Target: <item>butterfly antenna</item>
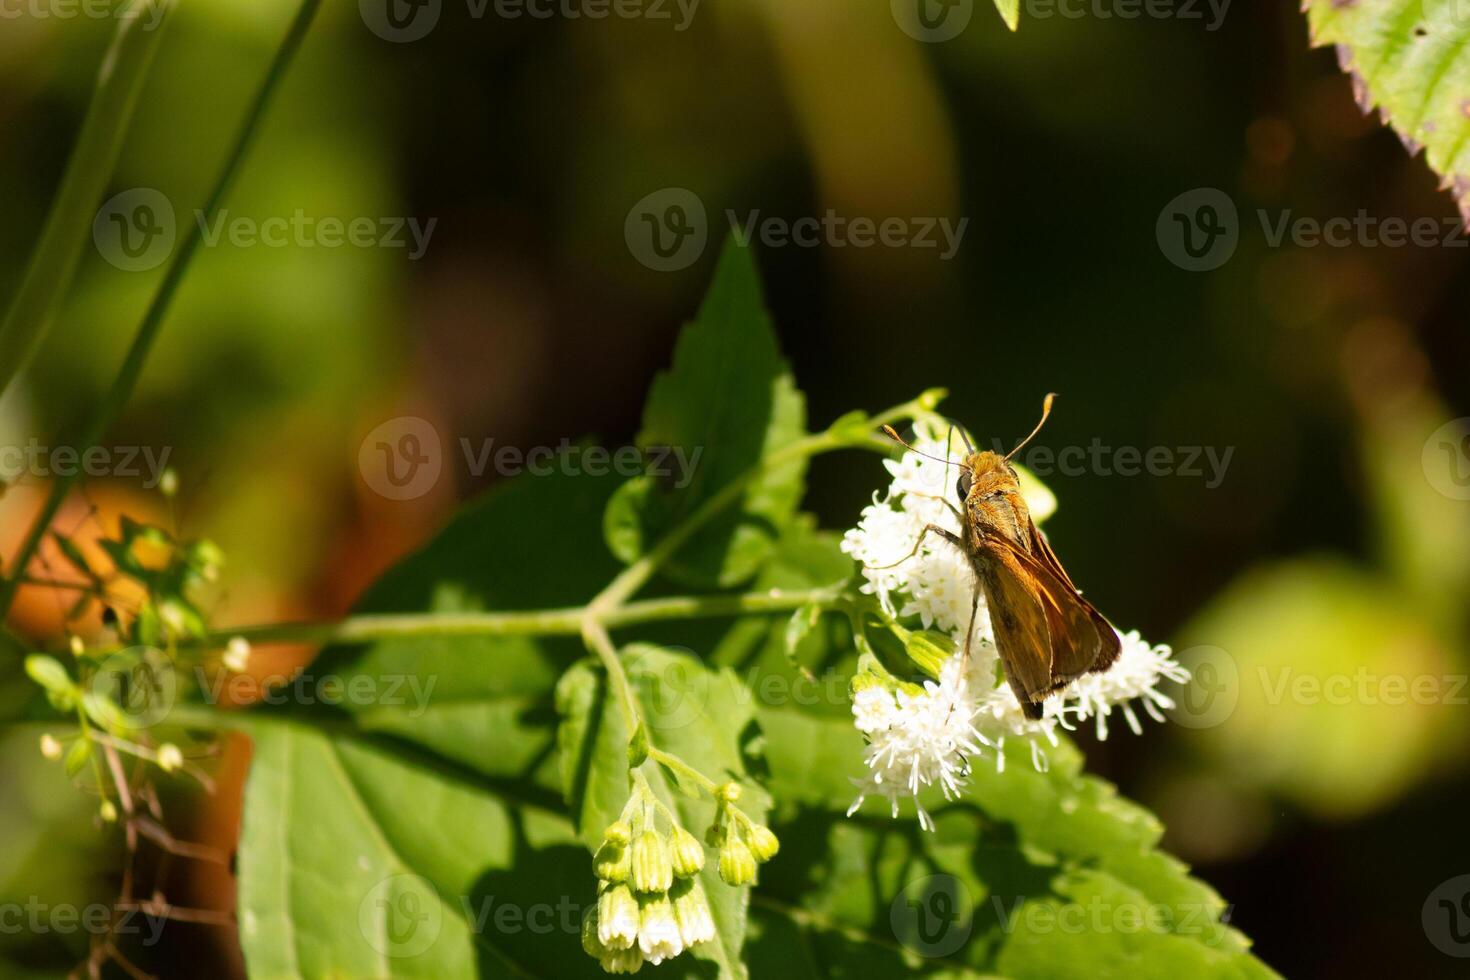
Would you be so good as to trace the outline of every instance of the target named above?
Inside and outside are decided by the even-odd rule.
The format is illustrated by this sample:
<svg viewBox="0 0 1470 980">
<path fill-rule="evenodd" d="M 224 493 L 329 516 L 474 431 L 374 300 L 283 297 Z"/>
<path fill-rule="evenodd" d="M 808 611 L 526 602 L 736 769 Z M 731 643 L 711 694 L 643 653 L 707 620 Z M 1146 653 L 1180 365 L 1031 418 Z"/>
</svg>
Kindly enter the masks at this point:
<svg viewBox="0 0 1470 980">
<path fill-rule="evenodd" d="M 1055 392 L 1046 394 L 1044 401 L 1042 417 L 1032 431 L 1014 448 L 1003 458 L 1008 461 L 1035 437 L 1044 425 L 1049 417 L 1055 396 Z"/>
<path fill-rule="evenodd" d="M 972 454 L 975 452 L 974 447 L 965 429 L 952 419 L 948 419 L 951 423 L 951 436 L 954 430 L 958 430 L 965 445 L 968 454 Z M 948 438 L 946 445 L 948 449 Z"/>
<path fill-rule="evenodd" d="M 891 426 L 884 425 L 883 430 L 889 437 L 910 451 L 915 453 L 923 457 L 948 465 L 950 460 L 937 457 L 918 450 L 903 440 Z"/>
</svg>

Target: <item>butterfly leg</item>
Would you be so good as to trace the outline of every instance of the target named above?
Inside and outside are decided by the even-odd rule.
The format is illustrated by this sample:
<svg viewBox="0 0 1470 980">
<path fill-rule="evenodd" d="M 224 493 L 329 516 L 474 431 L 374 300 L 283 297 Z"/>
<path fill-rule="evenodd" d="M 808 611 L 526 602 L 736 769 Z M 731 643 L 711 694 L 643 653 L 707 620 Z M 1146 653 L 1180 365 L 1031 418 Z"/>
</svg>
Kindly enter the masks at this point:
<svg viewBox="0 0 1470 980">
<path fill-rule="evenodd" d="M 877 566 L 869 565 L 864 565 L 867 569 L 876 570 L 890 569 L 904 563 L 916 555 L 930 531 L 936 533 L 963 551 L 964 543 L 960 537 L 947 529 L 934 524 L 928 524 L 924 528 L 911 551 L 901 559 L 890 564 Z"/>
<path fill-rule="evenodd" d="M 914 491 L 908 491 L 905 496 L 912 496 L 924 499 L 930 499 L 938 501 L 944 504 L 955 516 L 963 528 L 964 524 L 964 516 L 960 509 L 947 498 L 939 495 L 925 493 Z"/>
<path fill-rule="evenodd" d="M 981 594 L 981 588 L 977 582 L 974 589 L 971 614 L 965 638 L 964 655 L 964 665 L 969 666 L 974 627 L 978 613 L 978 606 Z"/>
</svg>

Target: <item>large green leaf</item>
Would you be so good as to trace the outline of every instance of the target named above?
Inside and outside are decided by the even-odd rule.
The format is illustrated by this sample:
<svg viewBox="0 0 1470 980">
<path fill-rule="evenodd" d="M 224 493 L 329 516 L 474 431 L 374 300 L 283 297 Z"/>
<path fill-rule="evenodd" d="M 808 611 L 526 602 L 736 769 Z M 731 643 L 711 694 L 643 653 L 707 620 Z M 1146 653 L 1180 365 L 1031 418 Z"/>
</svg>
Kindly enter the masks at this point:
<svg viewBox="0 0 1470 980">
<path fill-rule="evenodd" d="M 374 685 L 386 694 L 390 685 L 399 684 L 393 696 L 343 705 L 361 729 L 408 738 L 435 753 L 494 777 L 517 777 L 547 763 L 554 748 L 553 686 L 563 670 L 583 653 L 580 640 L 568 637 L 456 636 L 452 637 L 409 637 L 325 651 L 309 669 L 310 673 Z M 601 515 L 616 480 L 558 475 L 518 481 L 466 507 L 428 545 L 396 566 L 369 590 L 359 607 L 361 611 L 453 612 L 547 608 L 583 604 L 617 573 L 617 565 L 596 542 Z"/>
<path fill-rule="evenodd" d="M 239 867 L 240 936 L 251 978 L 373 977 L 377 978 L 528 977 L 554 978 L 601 975 L 579 947 L 581 916 L 594 897 L 585 854 L 569 821 L 543 803 L 504 784 L 494 785 L 475 773 L 432 762 L 404 745 L 357 734 L 328 734 L 291 721 L 255 716 L 244 723 L 254 738 L 254 755 L 243 817 Z"/>
<path fill-rule="evenodd" d="M 555 764 L 554 681 L 581 653 L 579 643 L 569 638 L 481 637 L 406 638 L 326 651 L 306 670 L 313 683 L 295 689 L 318 693 L 327 679 L 347 696 L 339 708 L 314 699 L 277 712 L 253 712 L 239 722 L 256 736 L 240 853 L 242 942 L 254 976 L 461 976 L 514 974 L 512 964 L 539 976 L 570 976 L 594 966 L 581 950 L 577 930 L 535 933 L 528 926 L 507 937 L 492 923 L 473 928 L 484 897 L 516 895 L 521 908 L 564 901 L 580 907 L 594 896 L 590 863 L 562 809 Z M 616 565 L 595 542 L 612 480 L 555 476 L 515 484 L 466 508 L 429 545 L 397 566 L 369 591 L 360 608 L 373 611 L 532 609 L 582 603 L 616 572 Z M 366 890 L 400 874 L 420 875 L 433 891 L 406 900 L 395 894 L 370 899 L 421 905 L 433 898 L 444 922 L 439 940 L 421 956 L 385 956 L 356 924 Z"/>
<path fill-rule="evenodd" d="M 1470 22 L 1458 0 L 1310 0 L 1306 4 L 1313 44 L 1336 44 L 1340 66 L 1351 76 L 1355 97 L 1365 113 L 1376 106 L 1413 154 L 1424 147 L 1429 165 L 1442 177 L 1442 185 L 1452 191 L 1465 221 L 1470 222 L 1470 101 Z"/>
<path fill-rule="evenodd" d="M 641 643 L 621 652 L 643 714 L 650 744 L 676 755 L 717 782 L 734 778 L 746 787 L 739 806 L 756 821 L 765 820 L 767 808 L 764 794 L 749 781 L 745 766 L 756 737 L 748 696 L 732 672 L 711 669 L 689 655 Z M 617 819 L 628 798 L 627 747 L 632 734 L 599 669 L 585 663 L 570 670 L 558 687 L 558 707 L 563 717 L 560 736 L 566 792 L 588 848 L 595 849 L 604 829 Z M 697 957 L 715 964 L 720 977 L 745 977 L 741 954 L 746 928 L 749 887 L 730 888 L 719 877 L 712 853 L 700 875 L 718 931 L 714 941 L 694 948 Z M 715 807 L 705 795 L 694 797 L 680 790 L 677 777 L 650 760 L 641 767 L 654 791 L 694 836 L 701 838 L 714 819 Z M 694 974 L 699 971 L 689 961 L 679 968 Z"/>
<path fill-rule="evenodd" d="M 1077 774 L 1081 756 L 1068 746 L 1051 750 L 1051 770 L 1043 774 L 1030 769 L 1029 749 L 1009 746 L 1006 772 L 978 771 L 964 802 L 935 806 L 936 832 L 921 832 L 911 820 L 891 821 L 885 811 L 848 818 L 833 810 L 783 806 L 776 827 L 784 845 L 757 894 L 756 909 L 779 913 L 806 934 L 810 976 L 826 976 L 855 954 L 896 957 L 965 975 L 967 971 L 991 972 L 1020 980 L 1110 977 L 1269 977 L 1275 975 L 1247 952 L 1248 942 L 1227 924 L 1228 910 L 1219 896 L 1156 847 L 1160 827 L 1145 811 L 1118 798 L 1106 783 Z M 771 733 L 767 747 L 774 775 L 788 768 L 787 755 L 803 753 Z M 753 930 L 751 964 L 769 954 L 761 948 L 767 930 Z M 856 754 L 856 735 L 848 725 L 847 742 Z M 840 737 L 834 722 L 828 737 Z"/>
<path fill-rule="evenodd" d="M 725 249 L 697 318 L 680 332 L 671 367 L 655 379 L 646 404 L 638 444 L 644 448 L 673 447 L 692 464 L 687 473 L 666 458 L 663 476 L 651 473 L 633 479 L 620 490 L 608 512 L 605 529 L 609 546 L 622 559 L 631 563 L 700 506 L 755 466 L 763 456 L 805 435 L 805 402 L 780 354 L 771 322 L 763 307 L 759 279 L 751 252 L 730 242 Z M 798 507 L 803 488 L 804 462 L 797 461 L 767 471 L 744 487 L 740 501 L 694 535 L 664 570 L 671 578 L 698 585 L 732 586 L 750 578 L 769 555 L 781 531 Z"/>
</svg>

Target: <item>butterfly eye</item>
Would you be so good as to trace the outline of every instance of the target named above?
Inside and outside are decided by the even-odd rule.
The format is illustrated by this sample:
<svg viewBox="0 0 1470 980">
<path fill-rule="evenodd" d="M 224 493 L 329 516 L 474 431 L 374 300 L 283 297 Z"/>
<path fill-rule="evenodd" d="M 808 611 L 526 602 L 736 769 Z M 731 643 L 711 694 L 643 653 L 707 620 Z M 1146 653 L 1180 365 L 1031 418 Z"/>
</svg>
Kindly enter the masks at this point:
<svg viewBox="0 0 1470 980">
<path fill-rule="evenodd" d="M 957 482 L 957 492 L 959 497 L 962 502 L 967 499 L 971 488 L 971 474 L 967 471 L 962 471 Z"/>
</svg>

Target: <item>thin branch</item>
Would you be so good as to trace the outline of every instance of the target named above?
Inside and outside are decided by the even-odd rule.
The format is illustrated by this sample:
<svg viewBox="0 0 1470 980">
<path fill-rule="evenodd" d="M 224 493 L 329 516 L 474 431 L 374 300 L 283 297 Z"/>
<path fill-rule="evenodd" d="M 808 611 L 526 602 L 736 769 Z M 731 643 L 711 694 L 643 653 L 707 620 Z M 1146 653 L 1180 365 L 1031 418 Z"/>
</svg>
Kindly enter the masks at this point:
<svg viewBox="0 0 1470 980">
<path fill-rule="evenodd" d="M 68 442 L 80 455 L 99 443 L 113 420 L 131 396 L 174 297 L 202 240 L 202 228 L 215 220 L 280 81 L 294 57 L 320 5 L 320 0 L 303 0 L 251 104 L 202 211 L 207 219 L 185 223 L 185 230 L 113 384 L 86 422 L 77 438 Z M 79 473 L 74 470 L 53 479 L 48 495 L 11 564 L 10 576 L 0 587 L 0 620 L 9 612 L 20 577 L 25 576 L 30 561 Z"/>
</svg>

